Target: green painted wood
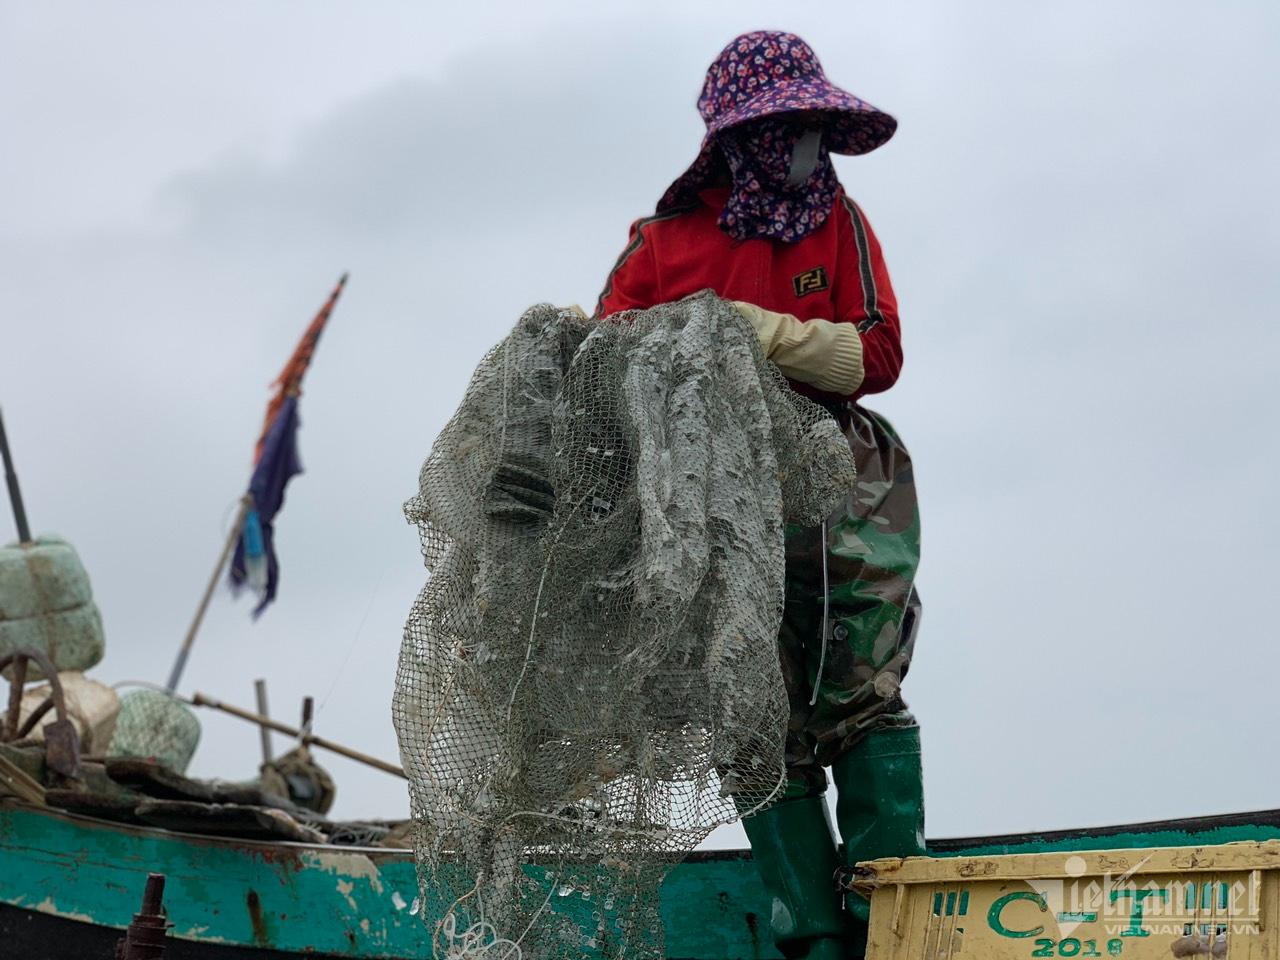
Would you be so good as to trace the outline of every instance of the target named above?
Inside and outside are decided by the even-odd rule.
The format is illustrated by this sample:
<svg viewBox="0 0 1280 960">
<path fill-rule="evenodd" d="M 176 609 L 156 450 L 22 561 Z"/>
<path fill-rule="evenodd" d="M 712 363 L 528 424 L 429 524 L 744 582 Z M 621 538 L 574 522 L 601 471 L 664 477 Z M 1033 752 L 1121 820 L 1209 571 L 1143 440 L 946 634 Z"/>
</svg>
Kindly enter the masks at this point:
<svg viewBox="0 0 1280 960">
<path fill-rule="evenodd" d="M 166 874 L 166 902 L 175 937 L 300 952 L 312 951 L 366 958 L 430 957 L 428 930 L 411 911 L 417 893 L 413 863 L 408 852 L 249 842 L 191 836 L 18 807 L 0 807 L 0 903 L 123 929 L 136 909 L 147 871 Z M 760 918 L 767 916 L 765 897 L 749 861 L 741 854 L 727 858 L 702 859 L 679 866 L 663 889 L 669 956 L 690 958 L 775 957 Z"/>
<path fill-rule="evenodd" d="M 140 829 L 26 809 L 0 809 L 0 901 L 69 918 L 124 928 L 136 908 L 147 871 L 162 872 L 167 878 L 165 899 L 174 936 L 231 944 L 336 953 L 369 958 L 430 956 L 425 931 L 408 912 L 417 892 L 412 861 L 403 854 L 374 852 L 342 853 L 304 845 L 237 842 Z"/>
<path fill-rule="evenodd" d="M 1280 809 L 1125 825 L 989 837 L 929 841 L 929 853 L 934 856 L 969 856 L 1150 847 L 1210 845 L 1242 841 L 1258 841 L 1280 839 Z"/>
<path fill-rule="evenodd" d="M 417 892 L 412 859 L 408 852 L 253 842 L 191 836 L 116 824 L 26 807 L 0 805 L 0 903 L 122 929 L 137 906 L 147 871 L 167 874 L 166 901 L 175 935 L 184 939 L 364 958 L 429 957 L 429 933 L 411 908 Z M 768 933 L 768 903 L 749 856 L 743 851 L 697 853 L 673 870 L 663 888 L 663 911 L 669 957 L 708 960 L 776 958 Z M 947 856 L 1151 846 L 1180 846 L 1280 838 L 1280 811 L 1102 829 L 932 842 L 931 853 Z M 582 909 L 568 899 L 556 908 Z"/>
</svg>

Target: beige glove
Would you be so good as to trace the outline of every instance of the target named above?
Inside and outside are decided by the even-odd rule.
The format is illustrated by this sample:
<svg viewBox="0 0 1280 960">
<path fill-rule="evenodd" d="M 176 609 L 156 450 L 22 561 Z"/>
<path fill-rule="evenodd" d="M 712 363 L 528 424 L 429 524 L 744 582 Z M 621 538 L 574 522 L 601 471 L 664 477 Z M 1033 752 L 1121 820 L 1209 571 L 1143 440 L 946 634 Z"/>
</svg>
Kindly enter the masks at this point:
<svg viewBox="0 0 1280 960">
<path fill-rule="evenodd" d="M 845 396 L 853 394 L 861 384 L 864 376 L 862 341 L 854 324 L 817 319 L 802 321 L 790 314 L 772 312 L 747 302 L 733 301 L 737 310 L 754 327 L 766 356 L 790 379 L 810 384 L 821 390 Z"/>
</svg>

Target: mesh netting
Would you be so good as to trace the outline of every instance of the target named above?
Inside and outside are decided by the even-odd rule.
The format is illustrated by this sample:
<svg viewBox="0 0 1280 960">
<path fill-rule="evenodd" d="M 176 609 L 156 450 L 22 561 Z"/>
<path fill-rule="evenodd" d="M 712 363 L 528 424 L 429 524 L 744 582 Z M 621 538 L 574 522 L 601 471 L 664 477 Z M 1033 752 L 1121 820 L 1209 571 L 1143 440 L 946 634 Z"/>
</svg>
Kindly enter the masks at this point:
<svg viewBox="0 0 1280 960">
<path fill-rule="evenodd" d="M 154 758 L 180 774 L 185 773 L 199 742 L 202 727 L 193 712 L 179 700 L 159 690 L 140 689 L 132 691 L 121 698 L 120 710 L 108 752 L 108 756 Z"/>
<path fill-rule="evenodd" d="M 0 658 L 23 647 L 46 653 L 57 670 L 88 670 L 100 662 L 104 652 L 104 634 L 99 610 L 93 600 L 88 576 L 75 550 L 69 543 L 56 537 L 46 536 L 31 542 L 0 547 Z M 34 661 L 28 665 L 28 679 L 43 678 L 43 673 Z"/>
<path fill-rule="evenodd" d="M 817 524 L 853 484 L 855 464 L 838 426 L 821 408 L 798 396 L 763 358 L 752 329 L 729 304 L 707 293 L 596 325 L 574 311 L 535 306 L 479 365 L 459 409 L 436 440 L 405 513 L 419 526 L 429 578 L 406 623 L 393 710 L 411 796 L 423 903 L 441 957 L 663 957 L 657 890 L 666 872 L 715 828 L 765 803 L 781 788 L 787 703 L 775 647 L 783 601 L 784 523 Z"/>
</svg>

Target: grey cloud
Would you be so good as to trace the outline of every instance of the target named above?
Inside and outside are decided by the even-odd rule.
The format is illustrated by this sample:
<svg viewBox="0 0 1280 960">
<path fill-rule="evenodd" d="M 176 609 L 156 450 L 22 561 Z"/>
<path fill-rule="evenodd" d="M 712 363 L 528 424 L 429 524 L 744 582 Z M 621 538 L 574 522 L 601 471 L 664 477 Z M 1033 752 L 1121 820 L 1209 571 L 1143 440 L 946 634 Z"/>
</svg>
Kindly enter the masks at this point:
<svg viewBox="0 0 1280 960">
<path fill-rule="evenodd" d="M 992 2 L 833 13 L 797 4 L 793 28 L 813 41 L 833 77 L 900 116 L 901 132 L 885 150 L 838 165 L 882 239 L 902 306 L 908 360 L 901 384 L 873 405 L 893 418 L 914 451 L 925 510 L 924 631 L 907 693 L 925 725 L 931 833 L 974 833 L 1275 806 L 1276 783 L 1250 735 L 1280 664 L 1269 624 L 1278 528 L 1269 482 L 1280 461 L 1273 424 L 1280 212 L 1272 182 L 1279 154 L 1274 4 L 1090 3 L 1057 8 Z M 229 143 L 197 165 L 153 173 L 154 204 L 115 228 L 7 241 L 0 251 L 0 386 L 37 526 L 55 527 L 82 546 L 108 619 L 107 676 L 158 679 L 186 622 L 241 484 L 269 381 L 339 271 L 350 268 L 353 281 L 318 355 L 302 405 L 305 474 L 291 487 L 279 534 L 285 572 L 280 604 L 250 626 L 244 604 L 216 603 L 192 665 L 193 685 L 243 703 L 254 675 L 267 674 L 282 713 L 308 692 L 324 699 L 323 732 L 393 757 L 388 703 L 401 620 L 423 576 L 413 536 L 397 510 L 481 353 L 531 301 L 590 302 L 636 218 L 693 156 L 702 130 L 692 107 L 703 66 L 733 31 L 776 19 L 763 4 L 729 15 L 626 10 L 615 25 L 567 27 L 555 20 L 516 44 L 470 35 L 470 51 L 427 77 L 407 60 L 400 78 L 301 121 L 282 152 Z M 201 771 L 247 776 L 256 746 L 253 730 L 207 717 Z M 342 810 L 367 815 L 404 809 L 402 785 L 338 762 Z"/>
</svg>

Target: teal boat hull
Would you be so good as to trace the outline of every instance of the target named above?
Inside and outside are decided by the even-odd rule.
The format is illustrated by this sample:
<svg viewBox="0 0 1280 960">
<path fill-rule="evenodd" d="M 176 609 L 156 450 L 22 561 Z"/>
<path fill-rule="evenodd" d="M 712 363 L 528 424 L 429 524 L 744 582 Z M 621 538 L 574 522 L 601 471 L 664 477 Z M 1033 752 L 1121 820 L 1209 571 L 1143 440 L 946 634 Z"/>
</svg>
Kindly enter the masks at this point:
<svg viewBox="0 0 1280 960">
<path fill-rule="evenodd" d="M 166 874 L 165 901 L 171 928 L 168 960 L 273 960 L 286 957 L 418 958 L 431 956 L 429 933 L 414 909 L 416 880 L 410 851 L 247 841 L 183 834 L 0 802 L 0 956 L 44 960 L 106 958 L 137 907 L 148 871 Z M 697 853 L 673 870 L 662 890 L 668 956 L 690 960 L 777 958 L 767 932 L 768 902 L 746 850 Z M 940 856 L 1216 843 L 1280 838 L 1280 810 L 1254 813 L 1092 829 L 930 842 L 930 852 Z"/>
</svg>

